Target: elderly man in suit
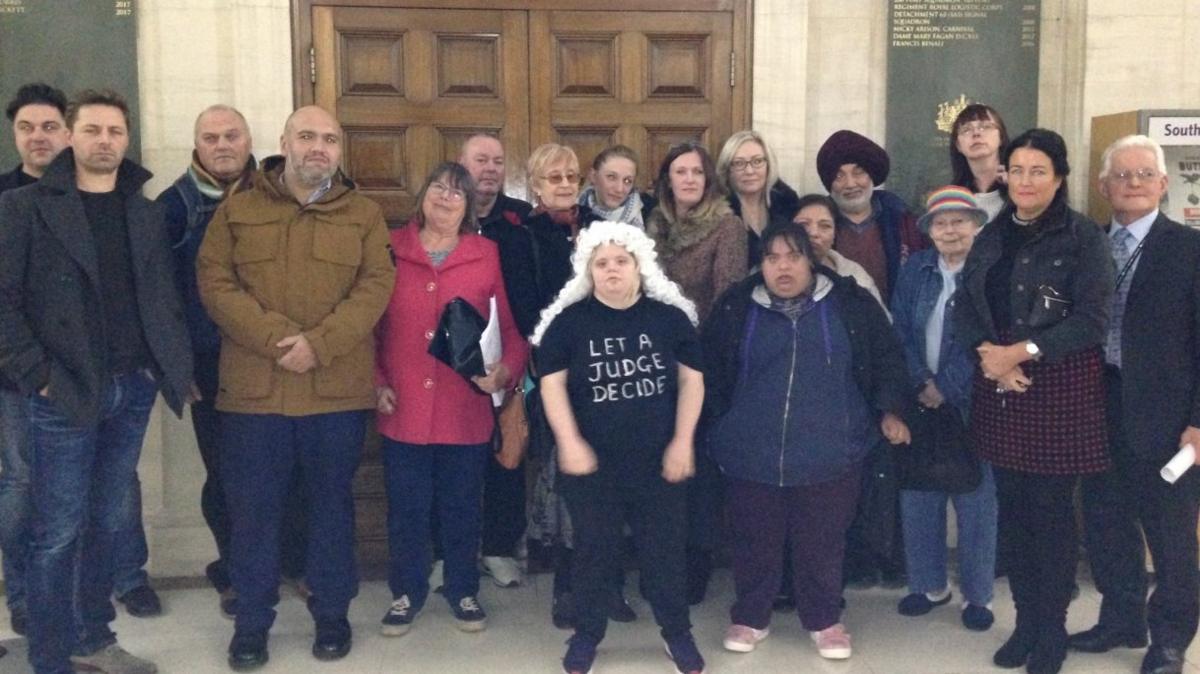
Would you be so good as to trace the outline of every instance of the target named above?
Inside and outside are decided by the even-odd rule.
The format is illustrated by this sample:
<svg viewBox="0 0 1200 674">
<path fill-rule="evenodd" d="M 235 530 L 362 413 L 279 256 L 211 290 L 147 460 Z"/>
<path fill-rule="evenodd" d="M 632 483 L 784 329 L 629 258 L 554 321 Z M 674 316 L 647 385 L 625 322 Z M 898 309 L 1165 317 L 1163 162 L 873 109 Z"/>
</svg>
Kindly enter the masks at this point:
<svg viewBox="0 0 1200 674">
<path fill-rule="evenodd" d="M 1168 183 L 1162 147 L 1146 136 L 1126 136 L 1105 150 L 1098 188 L 1113 208 L 1109 233 L 1117 274 L 1106 352 L 1107 413 L 1113 469 L 1083 481 L 1083 501 L 1088 555 L 1096 584 L 1103 596 L 1099 620 L 1093 628 L 1069 638 L 1075 650 L 1098 653 L 1117 647 L 1144 648 L 1149 627 L 1150 647 L 1141 666 L 1142 674 L 1179 674 L 1183 669 L 1184 655 L 1200 620 L 1200 571 L 1198 567 L 1197 517 L 1200 510 L 1200 470 L 1191 470 L 1173 485 L 1159 478 L 1159 469 L 1186 443 L 1200 447 L 1200 233 L 1171 220 L 1158 209 Z M 1145 535 L 1155 566 L 1156 588 L 1146 604 L 1147 585 L 1141 531 Z"/>
</svg>

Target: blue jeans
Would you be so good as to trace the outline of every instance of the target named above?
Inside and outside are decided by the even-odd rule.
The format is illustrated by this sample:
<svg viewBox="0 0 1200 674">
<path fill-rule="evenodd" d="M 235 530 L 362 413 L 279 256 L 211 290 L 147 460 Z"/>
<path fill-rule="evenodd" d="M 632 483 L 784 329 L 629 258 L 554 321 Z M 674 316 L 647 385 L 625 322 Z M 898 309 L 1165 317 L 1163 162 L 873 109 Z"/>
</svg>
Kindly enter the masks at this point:
<svg viewBox="0 0 1200 674">
<path fill-rule="evenodd" d="M 221 420 L 220 470 L 232 527 L 230 577 L 239 600 L 235 626 L 237 633 L 263 633 L 274 623 L 280 576 L 280 538 L 296 466 L 300 467 L 304 500 L 314 506 L 308 509 L 306 579 L 312 593 L 308 607 L 316 623 L 345 619 L 351 601 L 358 593 L 358 578 L 354 545 L 355 524 L 352 486 L 365 437 L 366 411 L 350 411 L 293 417 L 271 414 L 223 413 Z"/>
<path fill-rule="evenodd" d="M 68 419 L 51 400 L 35 394 L 27 400 L 30 429 L 30 478 L 33 534 L 26 588 L 30 620 L 30 660 L 38 674 L 65 674 L 72 671 L 68 657 L 73 653 L 88 654 L 115 642 L 115 635 L 107 625 L 116 617 L 111 601 L 115 542 L 131 518 L 129 493 L 158 386 L 145 374 L 136 372 L 113 377 L 103 393 L 100 421 L 83 427 Z M 78 581 L 76 597 L 68 590 Z"/>
<path fill-rule="evenodd" d="M 986 606 L 993 599 L 998 511 L 995 482 L 991 465 L 985 462 L 982 466 L 983 479 L 979 487 L 968 493 L 953 495 L 941 492 L 902 490 L 900 495 L 904 540 L 910 593 L 937 593 L 948 586 L 946 531 L 946 509 L 948 499 L 953 501 L 957 519 L 959 584 L 965 600 L 973 605 Z"/>
<path fill-rule="evenodd" d="M 435 501 L 438 507 L 439 541 L 444 559 L 445 597 L 453 606 L 465 596 L 476 596 L 480 588 L 477 560 L 481 531 L 481 499 L 486 461 L 490 459 L 490 445 L 420 445 L 404 443 L 384 438 L 382 446 L 388 507 L 389 587 L 395 599 L 407 593 L 414 608 L 420 610 L 429 593 L 428 575 L 431 562 L 430 545 L 431 510 Z"/>
<path fill-rule="evenodd" d="M 29 438 L 26 405 L 26 397 L 15 391 L 0 390 L 0 550 L 3 554 L 3 570 L 6 592 L 6 601 L 10 610 L 25 608 L 25 579 L 30 541 L 30 518 L 28 448 Z"/>
</svg>

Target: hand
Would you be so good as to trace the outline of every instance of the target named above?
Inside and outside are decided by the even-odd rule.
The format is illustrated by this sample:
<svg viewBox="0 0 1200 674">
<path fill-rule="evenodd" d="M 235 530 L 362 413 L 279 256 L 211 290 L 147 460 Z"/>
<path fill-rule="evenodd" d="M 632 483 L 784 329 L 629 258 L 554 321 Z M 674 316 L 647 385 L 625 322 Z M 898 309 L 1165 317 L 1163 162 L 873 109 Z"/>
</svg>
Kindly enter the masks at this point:
<svg viewBox="0 0 1200 674">
<path fill-rule="evenodd" d="M 525 449 L 526 443 L 502 443 L 500 450 L 494 454 L 495 459 L 499 465 L 508 470 L 514 470 L 520 465 L 525 453 Z"/>
<path fill-rule="evenodd" d="M 1191 443 L 1197 450 L 1197 454 L 1196 465 L 1200 465 L 1200 428 L 1193 426 L 1187 426 L 1180 438 L 1180 448 Z"/>
<path fill-rule="evenodd" d="M 945 402 L 945 398 L 932 379 L 927 381 L 924 387 L 918 395 L 918 401 L 925 407 L 931 409 L 935 409 L 941 406 Z"/>
<path fill-rule="evenodd" d="M 277 364 L 289 371 L 302 374 L 315 367 L 317 363 L 316 355 L 309 342 L 303 334 L 299 334 L 287 337 L 278 342 L 275 346 L 279 348 L 290 348 L 288 352 L 277 360 Z"/>
<path fill-rule="evenodd" d="M 598 462 L 594 451 L 586 441 L 581 437 L 559 446 L 558 451 L 558 466 L 560 471 L 568 475 L 581 476 L 593 473 L 598 469 Z"/>
<path fill-rule="evenodd" d="M 1008 392 L 1023 393 L 1027 391 L 1032 382 L 1030 378 L 1025 375 L 1019 366 L 1014 366 L 1014 368 L 997 379 L 997 392 Z"/>
<path fill-rule="evenodd" d="M 385 386 L 377 386 L 375 390 L 377 402 L 376 408 L 379 413 L 387 415 L 394 413 L 396 406 L 396 395 L 392 388 Z"/>
<path fill-rule="evenodd" d="M 664 452 L 662 477 L 669 483 L 679 483 L 693 476 L 695 472 L 694 450 L 691 440 L 675 437 L 668 445 Z"/>
<path fill-rule="evenodd" d="M 189 387 L 189 391 L 185 400 L 185 404 L 193 404 L 201 401 L 204 399 L 202 394 L 196 383 L 192 382 Z"/>
<path fill-rule="evenodd" d="M 1025 360 L 1028 355 L 1022 344 L 1007 346 L 999 346 L 986 341 L 977 348 L 981 363 L 981 367 L 986 378 L 993 380 L 1010 371 Z"/>
<path fill-rule="evenodd" d="M 890 444 L 897 445 L 911 443 L 911 434 L 909 428 L 899 417 L 892 413 L 888 412 L 883 415 L 881 422 L 881 431 Z"/>
<path fill-rule="evenodd" d="M 38 391 L 38 395 L 45 398 L 49 398 L 49 394 L 50 388 L 48 383 L 47 385 L 43 387 Z"/>
<path fill-rule="evenodd" d="M 499 362 L 486 367 L 487 375 L 482 377 L 478 376 L 472 377 L 472 382 L 483 391 L 489 394 L 497 392 L 505 388 L 508 384 L 511 377 L 507 368 L 503 363 Z"/>
</svg>

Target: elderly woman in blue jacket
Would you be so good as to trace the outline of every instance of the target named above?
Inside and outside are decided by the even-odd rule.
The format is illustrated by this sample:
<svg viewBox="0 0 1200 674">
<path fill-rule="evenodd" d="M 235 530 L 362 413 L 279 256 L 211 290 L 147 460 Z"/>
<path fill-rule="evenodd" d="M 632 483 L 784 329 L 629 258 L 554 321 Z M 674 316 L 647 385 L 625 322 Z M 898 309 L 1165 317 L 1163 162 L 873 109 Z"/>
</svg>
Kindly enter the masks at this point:
<svg viewBox="0 0 1200 674">
<path fill-rule="evenodd" d="M 891 306 L 895 328 L 904 347 L 911 388 L 917 392 L 922 414 L 947 405 L 965 425 L 968 418 L 975 361 L 970 347 L 957 338 L 951 318 L 954 294 L 968 253 L 987 216 L 969 190 L 953 185 L 933 191 L 927 199 L 927 210 L 917 225 L 933 241 L 935 248 L 920 251 L 911 256 L 899 273 Z M 949 494 L 945 484 L 919 483 L 901 484 L 901 515 L 910 593 L 899 602 L 898 612 L 907 616 L 920 616 L 952 600 L 947 571 L 946 503 L 953 499 L 957 520 L 959 585 L 963 596 L 961 620 L 968 629 L 983 631 L 993 624 L 992 602 L 995 564 L 997 521 L 996 491 L 991 466 L 984 461 L 979 485 L 969 492 Z"/>
<path fill-rule="evenodd" d="M 803 628 L 809 631 L 821 656 L 841 660 L 851 656 L 851 639 L 841 621 L 842 566 L 846 531 L 856 511 L 863 459 L 877 442 L 908 443 L 910 431 L 901 419 L 910 397 L 902 350 L 879 303 L 853 281 L 813 264 L 812 246 L 802 225 L 781 221 L 764 229 L 762 271 L 726 291 L 704 328 L 702 338 L 706 359 L 707 448 L 728 478 L 728 506 L 733 533 L 733 565 L 736 595 L 724 644 L 729 651 L 748 652 L 767 635 L 772 603 L 780 586 L 785 542 L 792 547 L 795 599 Z M 746 428 L 762 429 L 748 435 Z"/>
</svg>

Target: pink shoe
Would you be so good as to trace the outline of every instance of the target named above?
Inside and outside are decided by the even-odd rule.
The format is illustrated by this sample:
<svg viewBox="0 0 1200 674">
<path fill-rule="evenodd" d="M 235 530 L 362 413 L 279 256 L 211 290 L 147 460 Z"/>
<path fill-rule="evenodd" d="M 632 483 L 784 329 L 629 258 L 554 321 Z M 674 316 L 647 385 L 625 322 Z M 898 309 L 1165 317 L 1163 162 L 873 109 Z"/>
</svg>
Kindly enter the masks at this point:
<svg viewBox="0 0 1200 674">
<path fill-rule="evenodd" d="M 769 628 L 757 629 L 745 625 L 733 624 L 727 630 L 723 643 L 725 650 L 744 653 L 753 651 L 758 643 L 765 639 L 769 634 Z"/>
<path fill-rule="evenodd" d="M 850 635 L 842 623 L 837 623 L 821 631 L 810 633 L 819 653 L 823 658 L 836 660 L 850 658 L 852 652 Z"/>
</svg>

